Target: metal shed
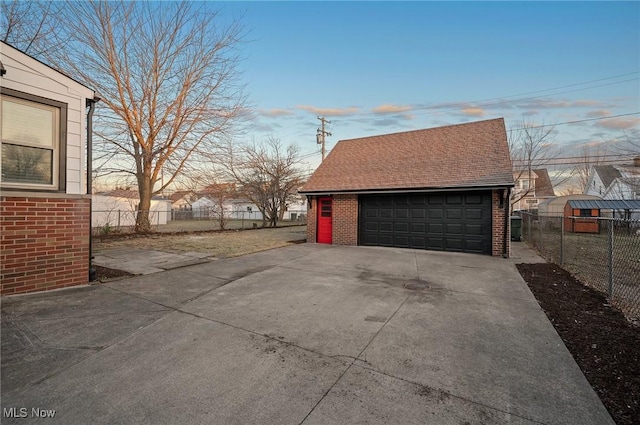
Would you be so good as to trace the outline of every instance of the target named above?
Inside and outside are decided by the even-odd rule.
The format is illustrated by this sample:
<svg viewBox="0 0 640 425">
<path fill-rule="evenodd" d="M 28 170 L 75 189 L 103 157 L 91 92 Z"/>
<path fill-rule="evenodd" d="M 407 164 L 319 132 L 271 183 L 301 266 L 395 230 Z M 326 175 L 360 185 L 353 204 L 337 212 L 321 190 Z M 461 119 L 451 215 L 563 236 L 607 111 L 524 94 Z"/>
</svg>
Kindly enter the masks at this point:
<svg viewBox="0 0 640 425">
<path fill-rule="evenodd" d="M 599 199 L 587 200 L 582 199 L 580 200 L 568 200 L 564 210 L 565 229 L 572 232 L 591 233 L 599 233 L 599 223 L 597 218 L 602 216 L 602 210 L 611 211 L 614 219 L 618 213 L 619 218 L 630 219 L 632 211 L 640 210 L 640 200 L 597 200 Z"/>
</svg>

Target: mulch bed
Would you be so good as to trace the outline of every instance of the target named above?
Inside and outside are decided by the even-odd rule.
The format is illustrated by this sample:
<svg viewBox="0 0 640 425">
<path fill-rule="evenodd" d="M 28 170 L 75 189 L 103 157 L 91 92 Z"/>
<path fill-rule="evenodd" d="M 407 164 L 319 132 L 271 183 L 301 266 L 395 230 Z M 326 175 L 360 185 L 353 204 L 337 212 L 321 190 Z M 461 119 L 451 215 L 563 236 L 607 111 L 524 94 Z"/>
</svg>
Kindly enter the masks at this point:
<svg viewBox="0 0 640 425">
<path fill-rule="evenodd" d="M 573 276 L 555 264 L 518 264 L 517 268 L 591 385 L 618 425 L 640 424 L 640 328 L 627 321 L 621 312 L 608 304 L 605 295 L 582 284 Z"/>
</svg>

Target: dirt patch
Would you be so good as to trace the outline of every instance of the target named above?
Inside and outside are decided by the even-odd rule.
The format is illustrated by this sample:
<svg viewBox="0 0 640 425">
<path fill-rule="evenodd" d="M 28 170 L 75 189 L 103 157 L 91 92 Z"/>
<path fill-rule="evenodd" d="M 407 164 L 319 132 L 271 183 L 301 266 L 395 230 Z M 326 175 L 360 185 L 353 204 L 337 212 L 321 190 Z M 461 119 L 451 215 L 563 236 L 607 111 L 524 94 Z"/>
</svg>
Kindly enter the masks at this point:
<svg viewBox="0 0 640 425">
<path fill-rule="evenodd" d="M 95 265 L 93 266 L 96 271 L 96 273 L 94 281 L 101 281 L 118 278 L 123 277 L 131 276 L 133 275 L 125 271 L 113 269 L 105 267 Z"/>
<path fill-rule="evenodd" d="M 518 264 L 518 269 L 544 311 L 588 380 L 618 425 L 628 425 L 637 424 L 640 417 L 640 328 L 627 321 L 622 313 L 608 304 L 605 295 L 581 284 L 577 279 L 556 265 L 548 264 Z"/>
</svg>

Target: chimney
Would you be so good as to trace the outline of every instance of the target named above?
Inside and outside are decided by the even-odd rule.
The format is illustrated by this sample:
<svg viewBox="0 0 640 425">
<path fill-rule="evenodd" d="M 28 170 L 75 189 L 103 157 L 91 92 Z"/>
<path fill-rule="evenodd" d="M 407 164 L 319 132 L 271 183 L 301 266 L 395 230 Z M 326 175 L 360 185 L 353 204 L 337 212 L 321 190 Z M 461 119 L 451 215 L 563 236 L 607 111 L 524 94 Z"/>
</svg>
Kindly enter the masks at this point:
<svg viewBox="0 0 640 425">
<path fill-rule="evenodd" d="M 640 156 L 638 156 L 634 158 L 634 167 L 640 167 Z"/>
</svg>

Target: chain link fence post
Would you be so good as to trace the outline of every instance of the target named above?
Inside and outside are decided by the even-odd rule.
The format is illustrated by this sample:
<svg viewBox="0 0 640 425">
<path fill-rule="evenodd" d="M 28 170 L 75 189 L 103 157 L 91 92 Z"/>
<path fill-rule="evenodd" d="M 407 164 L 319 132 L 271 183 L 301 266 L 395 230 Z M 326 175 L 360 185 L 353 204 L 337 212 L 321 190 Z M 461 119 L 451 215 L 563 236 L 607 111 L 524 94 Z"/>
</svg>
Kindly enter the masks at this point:
<svg viewBox="0 0 640 425">
<path fill-rule="evenodd" d="M 564 217 L 560 217 L 561 224 L 560 229 L 561 227 L 560 242 L 560 256 L 559 254 L 561 268 L 564 264 Z"/>
<path fill-rule="evenodd" d="M 613 252 L 614 224 L 613 219 L 609 219 L 611 220 L 607 220 L 609 224 L 608 229 L 608 289 L 609 299 L 612 300 L 613 298 L 613 287 L 614 283 L 613 264 Z"/>
<path fill-rule="evenodd" d="M 539 216 L 537 217 L 538 219 L 537 220 L 539 232 L 539 250 L 543 257 L 544 257 L 543 245 L 542 236 L 543 238 L 542 224 Z"/>
</svg>

